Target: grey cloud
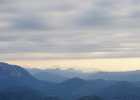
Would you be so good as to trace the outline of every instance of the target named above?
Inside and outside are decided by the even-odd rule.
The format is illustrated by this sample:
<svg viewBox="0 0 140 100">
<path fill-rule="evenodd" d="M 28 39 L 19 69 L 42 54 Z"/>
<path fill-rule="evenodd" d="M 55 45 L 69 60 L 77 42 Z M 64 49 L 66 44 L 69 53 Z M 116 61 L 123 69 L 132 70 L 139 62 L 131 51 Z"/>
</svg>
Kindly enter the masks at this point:
<svg viewBox="0 0 140 100">
<path fill-rule="evenodd" d="M 4 2 L 3 3 L 4 6 L 0 7 L 0 15 L 4 18 L 0 17 L 1 22 L 6 23 L 6 25 L 0 26 L 0 54 L 4 54 L 7 58 L 6 54 L 29 53 L 51 53 L 55 54 L 59 53 L 60 55 L 64 53 L 66 58 L 69 56 L 74 56 L 74 54 L 80 58 L 79 54 L 83 53 L 83 54 L 87 53 L 87 59 L 91 53 L 93 57 L 129 57 L 135 56 L 134 57 L 140 56 L 139 49 L 140 51 L 140 39 L 139 41 L 140 36 L 139 34 L 140 30 L 139 28 L 140 24 L 138 23 L 140 19 L 139 16 L 140 11 L 139 10 L 140 8 L 138 4 L 140 2 L 137 0 L 124 0 L 123 2 L 120 0 L 115 1 L 111 0 L 88 0 L 87 3 L 82 0 L 73 0 L 69 1 L 65 0 L 63 2 L 59 0 L 53 1 L 55 0 L 43 0 L 37 1 L 29 0 L 31 1 L 25 0 L 18 1 L 16 0 L 11 0 L 12 3 Z M 13 10 L 7 10 L 7 7 L 11 8 Z"/>
<path fill-rule="evenodd" d="M 47 27 L 46 23 L 45 23 L 40 19 L 42 18 L 37 18 L 30 16 L 19 16 L 21 17 L 12 20 L 13 23 L 13 27 L 11 27 L 12 29 L 21 30 L 40 30 L 47 29 Z"/>
<path fill-rule="evenodd" d="M 97 11 L 93 11 L 95 12 L 89 12 L 91 13 L 87 12 L 89 13 L 83 15 L 78 22 L 78 25 L 82 27 L 91 27 L 89 28 L 94 27 L 92 28 L 97 27 L 99 26 L 100 27 L 105 27 L 107 25 L 111 25 L 112 23 L 112 16 L 107 14 L 106 15 L 102 14 L 105 12 L 101 11 L 97 12 L 99 11 Z"/>
<path fill-rule="evenodd" d="M 76 21 L 79 26 L 84 28 L 86 27 L 104 29 L 104 27 L 106 31 L 106 27 L 107 28 L 111 30 L 115 29 L 118 30 L 123 30 L 127 31 L 128 30 L 132 30 L 139 27 L 140 25 L 139 23 L 136 23 L 139 21 L 139 9 L 138 4 L 136 9 L 135 3 L 133 5 L 132 1 L 134 0 L 126 0 L 123 2 L 119 1 L 121 0 L 114 1 L 110 0 L 104 1 L 105 0 L 100 0 L 96 2 L 95 6 L 94 6 L 86 12 L 81 14 L 82 15 L 75 20 L 79 20 L 77 21 Z M 134 12 L 137 10 L 138 10 L 135 14 Z"/>
</svg>

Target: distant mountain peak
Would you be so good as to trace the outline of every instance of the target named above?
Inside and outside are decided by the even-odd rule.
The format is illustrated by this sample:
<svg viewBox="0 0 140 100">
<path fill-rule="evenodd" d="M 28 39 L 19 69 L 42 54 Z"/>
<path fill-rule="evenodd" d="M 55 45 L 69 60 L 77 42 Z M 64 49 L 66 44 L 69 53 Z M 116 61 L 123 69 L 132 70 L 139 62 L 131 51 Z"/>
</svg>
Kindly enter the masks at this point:
<svg viewBox="0 0 140 100">
<path fill-rule="evenodd" d="M 74 78 L 69 79 L 63 82 L 63 84 L 68 84 L 66 83 L 71 84 L 79 84 L 87 82 L 85 80 L 78 77 L 74 77 Z"/>
<path fill-rule="evenodd" d="M 72 78 L 68 81 L 84 81 L 84 80 L 78 77 L 73 77 L 75 78 Z"/>
</svg>

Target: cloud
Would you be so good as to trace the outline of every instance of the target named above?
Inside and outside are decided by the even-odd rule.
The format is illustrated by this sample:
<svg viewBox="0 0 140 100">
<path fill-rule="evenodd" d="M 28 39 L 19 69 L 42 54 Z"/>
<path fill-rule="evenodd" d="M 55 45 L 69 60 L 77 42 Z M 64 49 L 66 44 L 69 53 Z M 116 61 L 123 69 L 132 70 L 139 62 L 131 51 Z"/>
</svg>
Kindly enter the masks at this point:
<svg viewBox="0 0 140 100">
<path fill-rule="evenodd" d="M 64 55 L 65 58 L 73 57 L 77 57 L 81 58 L 87 55 L 87 59 L 90 55 L 94 58 L 101 57 L 140 57 L 139 49 L 140 51 L 140 39 L 139 41 L 140 36 L 139 34 L 140 30 L 139 28 L 140 24 L 138 23 L 140 20 L 140 4 L 139 0 L 123 0 L 125 1 L 119 0 L 115 1 L 111 0 L 85 0 L 87 1 L 81 0 L 62 0 L 64 1 L 56 0 L 19 0 L 21 1 L 15 0 L 8 1 L 2 0 L 2 5 L 0 8 L 0 53 L 3 54 L 3 58 L 8 58 L 10 53 L 16 55 L 19 53 L 26 53 L 31 56 L 31 53 L 48 53 L 52 54 L 51 56 L 58 58 L 57 53 L 60 57 Z"/>
<path fill-rule="evenodd" d="M 19 16 L 21 17 L 12 20 L 13 26 L 12 25 L 11 29 L 20 30 L 43 30 L 48 28 L 47 25 L 47 23 L 45 23 L 40 19 L 42 18 L 37 18 L 33 16 Z"/>
</svg>

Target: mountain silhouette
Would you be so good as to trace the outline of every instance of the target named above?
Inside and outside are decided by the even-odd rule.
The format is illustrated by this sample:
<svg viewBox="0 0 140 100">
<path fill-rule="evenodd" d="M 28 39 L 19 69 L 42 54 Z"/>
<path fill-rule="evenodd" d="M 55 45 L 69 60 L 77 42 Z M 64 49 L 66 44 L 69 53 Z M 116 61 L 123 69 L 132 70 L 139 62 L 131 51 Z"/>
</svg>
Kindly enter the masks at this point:
<svg viewBox="0 0 140 100">
<path fill-rule="evenodd" d="M 36 83 L 37 81 L 31 74 L 24 69 L 19 66 L 15 65 L 11 65 L 6 63 L 1 62 L 0 65 L 0 80 L 1 84 L 0 85 L 0 89 L 13 87 L 26 86 L 26 85 L 30 87 L 33 82 Z"/>
<path fill-rule="evenodd" d="M 47 94 L 45 92 L 50 85 L 51 83 L 38 80 L 35 78 L 27 71 L 23 68 L 19 66 L 15 65 L 11 65 L 6 63 L 1 62 L 0 65 L 0 100 L 51 100 L 56 100 L 58 99 L 55 97 L 51 97 L 47 96 Z"/>
<path fill-rule="evenodd" d="M 28 69 L 28 71 L 32 73 L 33 76 L 40 80 L 48 81 L 53 82 L 59 83 L 72 78 L 78 77 L 85 80 L 94 80 L 98 79 L 109 80 L 120 81 L 124 81 L 135 82 L 140 81 L 140 77 L 139 79 L 140 74 L 140 70 L 133 71 L 117 72 L 99 72 L 101 71 L 97 72 L 85 73 L 81 71 L 79 71 L 72 69 L 63 70 L 61 69 L 47 69 L 43 70 L 39 69 Z"/>
<path fill-rule="evenodd" d="M 62 82 L 68 79 L 68 78 L 60 75 L 54 74 L 56 73 L 47 72 L 43 71 L 45 72 L 40 72 L 33 75 L 38 79 L 45 81 L 53 82 L 58 83 Z"/>
<path fill-rule="evenodd" d="M 104 99 L 102 100 L 139 100 L 140 98 L 139 93 L 140 95 L 140 89 L 139 82 L 119 81 L 99 79 L 85 80 L 81 78 L 77 77 L 75 77 L 71 78 L 59 83 L 54 83 L 46 81 L 39 80 L 35 78 L 27 71 L 23 68 L 19 66 L 15 65 L 11 65 L 6 63 L 1 62 L 0 65 L 0 100 L 58 100 L 58 98 L 61 98 L 61 100 L 78 100 L 78 98 L 86 96 L 87 97 L 99 96 L 100 97 Z"/>
<path fill-rule="evenodd" d="M 21 67 L 16 65 L 11 65 L 6 63 L 2 63 L 1 61 L 0 66 L 0 79 L 8 78 L 15 79 L 19 79 L 23 80 L 24 78 L 24 80 L 29 79 L 34 79 L 34 78 L 31 74 Z"/>
<path fill-rule="evenodd" d="M 140 94 L 139 96 L 140 91 L 140 87 L 135 85 L 135 84 L 125 81 L 120 81 L 122 82 L 117 82 L 110 86 L 106 88 L 104 88 L 103 92 L 102 90 L 100 96 L 101 96 L 109 100 L 111 99 L 112 100 L 112 99 L 125 100 L 139 100 L 140 98 Z"/>
</svg>

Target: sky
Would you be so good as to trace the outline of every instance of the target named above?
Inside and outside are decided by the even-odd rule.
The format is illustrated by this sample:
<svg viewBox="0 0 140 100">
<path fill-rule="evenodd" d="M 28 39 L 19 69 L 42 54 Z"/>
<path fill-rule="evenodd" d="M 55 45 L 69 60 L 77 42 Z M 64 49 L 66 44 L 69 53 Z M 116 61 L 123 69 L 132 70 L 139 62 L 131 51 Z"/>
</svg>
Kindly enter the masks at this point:
<svg viewBox="0 0 140 100">
<path fill-rule="evenodd" d="M 93 70 L 95 69 L 112 71 L 125 70 L 133 70 L 140 69 L 140 18 L 140 0 L 0 0 L 0 61 L 12 63 L 30 67 L 49 68 L 59 67 L 66 68 L 70 67 L 85 70 Z"/>
</svg>

